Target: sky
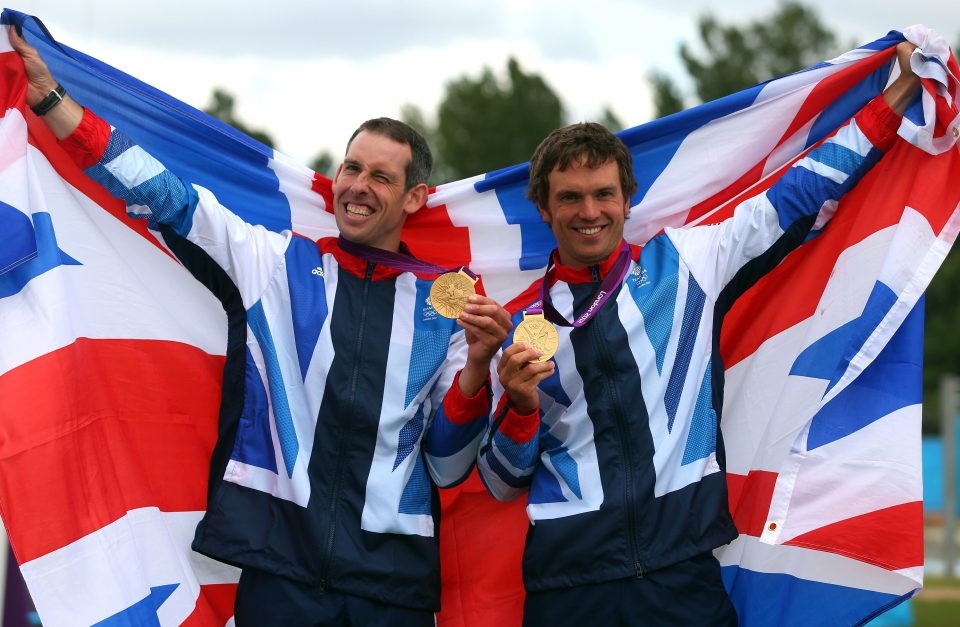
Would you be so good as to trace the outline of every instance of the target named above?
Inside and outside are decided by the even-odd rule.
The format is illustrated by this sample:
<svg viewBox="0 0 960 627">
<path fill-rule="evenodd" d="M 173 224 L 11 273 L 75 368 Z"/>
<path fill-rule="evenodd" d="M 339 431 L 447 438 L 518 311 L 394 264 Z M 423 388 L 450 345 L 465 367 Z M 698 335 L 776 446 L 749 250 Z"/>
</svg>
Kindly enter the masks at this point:
<svg viewBox="0 0 960 627">
<path fill-rule="evenodd" d="M 508 57 L 515 55 L 524 71 L 540 73 L 564 101 L 569 121 L 594 118 L 608 105 L 626 126 L 636 126 L 654 117 L 647 75 L 655 68 L 683 83 L 685 76 L 677 52 L 681 42 L 696 42 L 696 19 L 709 10 L 722 22 L 744 24 L 775 12 L 778 0 L 728 0 L 724 3 L 695 0 L 574 0 L 487 0 L 483 3 L 433 0 L 324 2 L 223 0 L 163 0 L 155 3 L 108 0 L 5 0 L 3 5 L 40 18 L 57 40 L 112 65 L 196 107 L 208 105 L 213 88 L 222 86 L 236 97 L 236 114 L 245 124 L 268 131 L 279 150 L 305 164 L 326 149 L 338 160 L 353 129 L 365 119 L 384 115 L 398 118 L 405 102 L 419 106 L 431 120 L 447 83 L 463 75 L 478 76 L 486 65 L 502 76 Z M 872 41 L 889 31 L 921 22 L 939 31 L 951 45 L 960 43 L 960 3 L 955 0 L 805 0 L 842 42 L 856 44 Z"/>
</svg>

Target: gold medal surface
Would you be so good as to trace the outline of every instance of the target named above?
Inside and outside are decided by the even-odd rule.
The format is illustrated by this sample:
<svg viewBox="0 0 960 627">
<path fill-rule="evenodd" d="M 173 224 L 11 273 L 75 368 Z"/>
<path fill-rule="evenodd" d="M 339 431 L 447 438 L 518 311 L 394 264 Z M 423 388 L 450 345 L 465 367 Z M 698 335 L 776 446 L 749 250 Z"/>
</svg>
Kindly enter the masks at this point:
<svg viewBox="0 0 960 627">
<path fill-rule="evenodd" d="M 441 275 L 434 281 L 430 291 L 430 300 L 433 307 L 441 316 L 452 319 L 457 318 L 463 310 L 468 301 L 469 296 L 474 295 L 476 279 L 472 278 L 461 269 L 457 272 L 448 272 Z"/>
<path fill-rule="evenodd" d="M 514 332 L 514 342 L 524 343 L 534 347 L 542 355 L 534 361 L 543 362 L 551 358 L 557 351 L 559 343 L 559 335 L 553 324 L 546 320 L 542 314 L 529 314 L 524 312 L 523 319 L 516 328 Z"/>
</svg>

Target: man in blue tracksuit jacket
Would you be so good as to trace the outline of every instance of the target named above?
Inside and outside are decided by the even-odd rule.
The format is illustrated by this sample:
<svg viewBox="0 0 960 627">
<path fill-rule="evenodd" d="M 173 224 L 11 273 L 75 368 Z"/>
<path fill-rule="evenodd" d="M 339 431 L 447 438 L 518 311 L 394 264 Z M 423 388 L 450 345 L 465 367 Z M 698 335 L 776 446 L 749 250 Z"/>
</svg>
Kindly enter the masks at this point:
<svg viewBox="0 0 960 627">
<path fill-rule="evenodd" d="M 475 295 L 457 320 L 441 317 L 428 300 L 435 271 L 389 255 L 406 252 L 399 236 L 406 217 L 424 205 L 432 160 L 424 138 L 406 124 L 384 118 L 367 121 L 354 133 L 333 183 L 334 213 L 341 237 L 315 242 L 289 232 L 277 233 L 243 222 L 205 189 L 181 180 L 128 138 L 63 93 L 36 51 L 11 30 L 10 39 L 24 62 L 28 78 L 27 102 L 45 121 L 77 164 L 127 205 L 129 213 L 148 218 L 188 269 L 220 298 L 228 314 L 229 333 L 218 441 L 211 464 L 207 511 L 196 532 L 194 550 L 243 568 L 235 606 L 237 625 L 432 625 L 439 606 L 438 487 L 456 485 L 471 471 L 490 408 L 488 376 L 491 360 L 511 329 L 510 315 L 491 299 Z"/>
<path fill-rule="evenodd" d="M 841 196 L 851 189 L 894 142 L 902 113 L 920 85 L 908 62 L 913 46 L 903 43 L 898 50 L 902 76 L 849 123 L 794 166 L 768 191 L 739 205 L 732 217 L 718 224 L 682 229 L 668 228 L 640 249 L 623 244 L 623 227 L 636 187 L 629 150 L 613 134 L 597 124 L 577 124 L 552 132 L 533 154 L 528 192 L 558 241 L 540 295 L 523 304 L 531 315 L 553 305 L 553 320 L 577 321 L 576 328 L 558 322 L 559 348 L 551 361 L 537 362 L 538 349 L 522 342 L 508 344 L 497 367 L 502 392 L 491 431 L 480 450 L 479 471 L 493 496 L 505 501 L 526 493 L 530 522 L 523 559 L 523 578 L 527 590 L 524 625 L 736 625 L 737 615 L 725 591 L 713 550 L 738 536 L 728 510 L 723 447 L 719 429 L 724 377 L 717 344 L 722 317 L 736 298 L 829 220 Z"/>
</svg>

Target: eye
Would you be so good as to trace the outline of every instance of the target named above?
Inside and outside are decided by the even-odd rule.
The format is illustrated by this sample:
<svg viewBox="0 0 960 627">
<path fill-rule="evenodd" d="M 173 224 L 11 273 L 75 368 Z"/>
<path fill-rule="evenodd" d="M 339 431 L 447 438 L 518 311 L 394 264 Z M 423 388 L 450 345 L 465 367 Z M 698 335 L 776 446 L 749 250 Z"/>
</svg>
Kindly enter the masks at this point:
<svg viewBox="0 0 960 627">
<path fill-rule="evenodd" d="M 355 173 L 360 171 L 359 165 L 352 163 L 345 163 L 343 166 L 343 170 L 347 172 Z"/>
<path fill-rule="evenodd" d="M 597 197 L 601 199 L 608 199 L 614 196 L 613 190 L 605 189 L 601 190 L 597 193 Z"/>
<path fill-rule="evenodd" d="M 390 181 L 389 177 L 382 173 L 378 173 L 374 175 L 374 178 L 378 181 L 382 183 L 390 183 Z"/>
</svg>

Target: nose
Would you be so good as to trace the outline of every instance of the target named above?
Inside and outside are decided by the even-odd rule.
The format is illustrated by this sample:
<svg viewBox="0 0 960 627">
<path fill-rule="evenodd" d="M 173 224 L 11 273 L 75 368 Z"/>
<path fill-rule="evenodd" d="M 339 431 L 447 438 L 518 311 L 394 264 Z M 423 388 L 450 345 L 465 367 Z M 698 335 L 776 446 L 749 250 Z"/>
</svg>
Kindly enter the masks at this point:
<svg viewBox="0 0 960 627">
<path fill-rule="evenodd" d="M 368 180 L 365 172 L 360 172 L 354 179 L 351 184 L 350 189 L 353 193 L 357 194 L 361 194 L 367 191 L 368 187 Z"/>
<path fill-rule="evenodd" d="M 588 196 L 584 198 L 580 211 L 580 218 L 586 220 L 593 220 L 598 219 L 601 215 L 600 205 L 592 197 Z"/>
</svg>

